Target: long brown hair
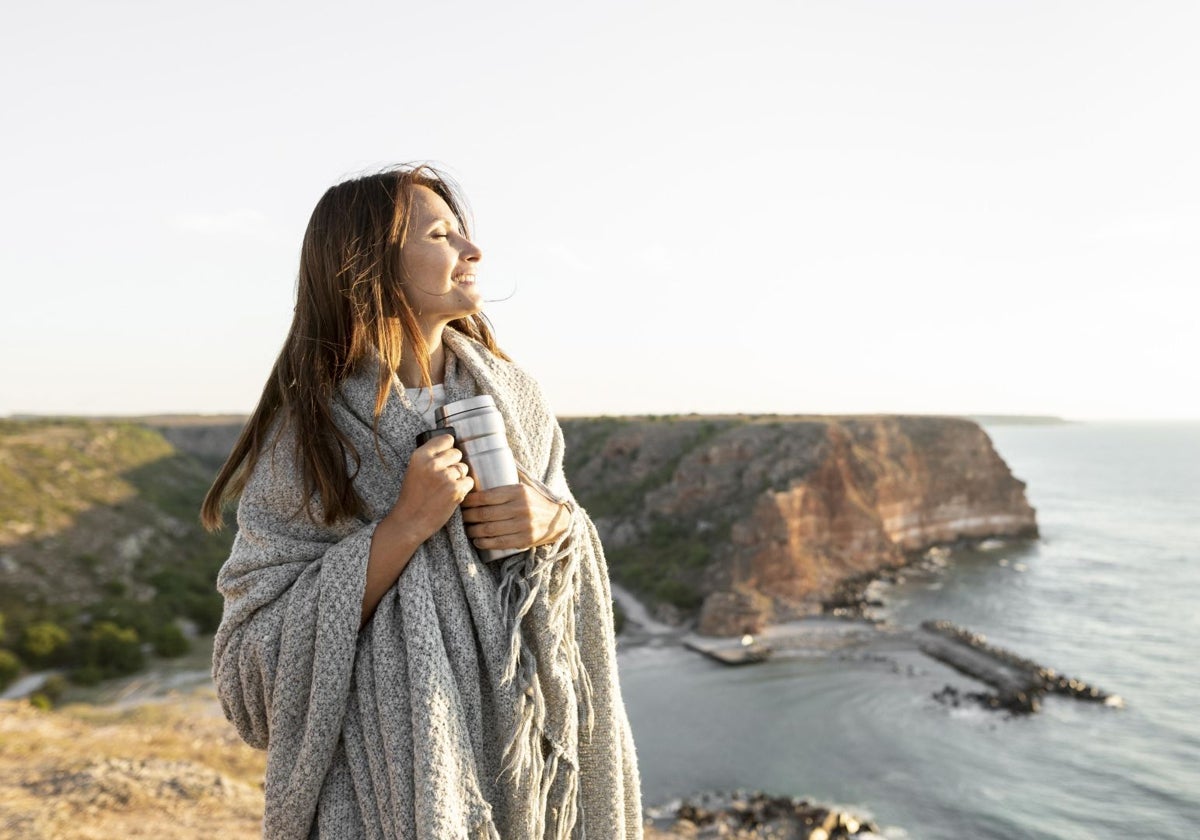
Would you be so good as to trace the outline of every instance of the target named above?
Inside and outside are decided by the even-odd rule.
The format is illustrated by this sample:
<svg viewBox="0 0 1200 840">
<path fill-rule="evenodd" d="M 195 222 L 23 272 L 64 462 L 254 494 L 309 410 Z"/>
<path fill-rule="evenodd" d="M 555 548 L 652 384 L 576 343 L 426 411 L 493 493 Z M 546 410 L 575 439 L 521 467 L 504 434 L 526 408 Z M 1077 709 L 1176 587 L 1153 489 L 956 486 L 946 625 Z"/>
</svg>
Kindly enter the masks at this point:
<svg viewBox="0 0 1200 840">
<path fill-rule="evenodd" d="M 431 386 L 428 347 L 401 287 L 404 280 L 400 254 L 405 242 L 414 188 L 421 185 L 435 191 L 451 209 L 464 236 L 469 236 L 466 202 L 451 178 L 427 164 L 401 166 L 331 186 L 315 207 L 303 238 L 294 319 L 256 408 L 201 504 L 201 523 L 212 532 L 223 527 L 222 505 L 240 495 L 259 458 L 273 423 L 281 416 L 280 433 L 288 422 L 294 426 L 296 462 L 302 466 L 304 500 L 318 493 L 326 526 L 342 518 L 363 515 L 365 508 L 346 470 L 347 451 L 358 468 L 360 454 L 334 423 L 331 400 L 336 388 L 374 349 L 381 359 L 374 412 L 377 450 L 379 417 L 392 389 L 392 371 L 399 368 L 406 337 L 417 357 L 425 387 Z M 509 359 L 496 345 L 488 321 L 481 313 L 451 321 L 450 326 L 480 342 L 500 358 Z M 313 510 L 304 502 L 310 520 Z"/>
</svg>

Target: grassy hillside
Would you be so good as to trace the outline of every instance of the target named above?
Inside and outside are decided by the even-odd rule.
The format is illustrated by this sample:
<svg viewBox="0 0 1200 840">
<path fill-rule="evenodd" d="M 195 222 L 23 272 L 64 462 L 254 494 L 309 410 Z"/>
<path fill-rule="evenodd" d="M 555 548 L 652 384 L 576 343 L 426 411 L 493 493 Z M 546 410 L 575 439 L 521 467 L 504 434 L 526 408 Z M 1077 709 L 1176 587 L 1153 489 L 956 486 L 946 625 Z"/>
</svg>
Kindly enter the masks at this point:
<svg viewBox="0 0 1200 840">
<path fill-rule="evenodd" d="M 214 473 L 213 466 L 175 448 L 160 432 L 133 422 L 79 419 L 0 420 L 0 684 L 18 667 L 62 667 L 84 682 L 135 669 L 147 644 L 164 653 L 187 649 L 177 618 L 187 619 L 203 632 L 215 629 L 223 605 L 212 584 L 232 542 L 231 529 L 216 535 L 205 533 L 198 523 L 198 508 Z"/>
</svg>

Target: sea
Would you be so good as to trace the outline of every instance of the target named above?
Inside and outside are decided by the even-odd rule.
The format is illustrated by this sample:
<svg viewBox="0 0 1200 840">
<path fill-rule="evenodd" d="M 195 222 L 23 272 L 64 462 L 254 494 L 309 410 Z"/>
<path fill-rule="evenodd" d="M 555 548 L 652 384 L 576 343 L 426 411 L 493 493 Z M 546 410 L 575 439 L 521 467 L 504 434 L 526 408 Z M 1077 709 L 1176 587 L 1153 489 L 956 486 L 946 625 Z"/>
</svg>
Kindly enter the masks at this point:
<svg viewBox="0 0 1200 840">
<path fill-rule="evenodd" d="M 780 654 L 759 665 L 725 668 L 669 640 L 625 647 L 619 656 L 622 689 L 636 743 L 646 806 L 667 805 L 711 791 L 759 790 L 841 807 L 871 819 L 887 838 L 910 840 L 1084 840 L 1116 838 L 1200 838 L 1200 423 L 1090 423 L 984 426 L 998 452 L 1021 480 L 1038 517 L 1041 538 L 954 549 L 931 569 L 911 572 L 882 589 L 886 627 L 914 628 L 927 619 L 949 619 L 1002 647 L 1122 698 L 1122 708 L 1050 694 L 1036 714 L 1020 716 L 934 699 L 947 684 L 964 692 L 991 689 L 887 635 L 834 655 Z"/>
</svg>

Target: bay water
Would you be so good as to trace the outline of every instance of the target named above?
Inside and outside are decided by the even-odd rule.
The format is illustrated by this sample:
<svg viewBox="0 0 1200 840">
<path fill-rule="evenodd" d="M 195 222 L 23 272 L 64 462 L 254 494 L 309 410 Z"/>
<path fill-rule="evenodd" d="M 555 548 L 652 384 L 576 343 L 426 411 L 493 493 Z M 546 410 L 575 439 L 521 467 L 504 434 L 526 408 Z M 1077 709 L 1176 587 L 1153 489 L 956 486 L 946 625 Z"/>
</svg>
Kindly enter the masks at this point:
<svg viewBox="0 0 1200 840">
<path fill-rule="evenodd" d="M 838 805 L 872 818 L 889 838 L 920 840 L 1070 840 L 1200 837 L 1200 422 L 985 426 L 999 453 L 1024 482 L 1038 516 L 1041 538 L 953 550 L 940 570 L 912 571 L 884 589 L 885 617 L 891 626 L 915 628 L 924 619 L 947 619 L 985 636 L 989 641 L 1124 699 L 1124 709 L 1049 695 L 1037 714 L 1016 717 L 973 705 L 944 705 L 932 696 L 948 684 L 964 692 L 990 689 L 885 634 L 865 646 L 831 656 L 779 655 L 760 665 L 727 669 L 673 643 L 634 645 L 620 652 L 621 681 L 642 768 L 644 802 L 651 806 L 711 790 L 756 789 Z"/>
</svg>

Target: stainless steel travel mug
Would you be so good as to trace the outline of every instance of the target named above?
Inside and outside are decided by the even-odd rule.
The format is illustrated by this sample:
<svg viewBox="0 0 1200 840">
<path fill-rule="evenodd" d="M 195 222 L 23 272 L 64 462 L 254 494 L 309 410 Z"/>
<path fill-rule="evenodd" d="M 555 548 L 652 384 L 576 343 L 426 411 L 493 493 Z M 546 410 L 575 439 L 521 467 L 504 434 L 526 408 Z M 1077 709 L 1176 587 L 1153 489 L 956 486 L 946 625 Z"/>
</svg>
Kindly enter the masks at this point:
<svg viewBox="0 0 1200 840">
<path fill-rule="evenodd" d="M 519 483 L 520 479 L 514 457 L 508 443 L 503 419 L 491 395 L 481 395 L 446 404 L 434 410 L 438 426 L 453 426 L 457 446 L 463 454 L 463 459 L 475 484 L 475 489 L 482 490 Z M 492 562 L 521 552 L 508 549 L 477 549 L 481 559 Z"/>
</svg>

